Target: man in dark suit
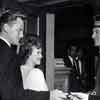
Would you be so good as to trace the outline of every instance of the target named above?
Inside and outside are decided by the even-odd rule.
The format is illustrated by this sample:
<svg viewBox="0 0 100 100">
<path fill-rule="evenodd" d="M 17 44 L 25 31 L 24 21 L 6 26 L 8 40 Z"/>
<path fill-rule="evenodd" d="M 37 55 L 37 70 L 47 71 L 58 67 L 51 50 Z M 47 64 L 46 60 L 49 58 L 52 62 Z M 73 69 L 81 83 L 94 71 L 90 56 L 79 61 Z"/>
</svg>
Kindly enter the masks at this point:
<svg viewBox="0 0 100 100">
<path fill-rule="evenodd" d="M 80 86 L 79 88 L 80 84 L 80 76 L 77 64 L 76 59 L 77 50 L 77 46 L 74 44 L 72 44 L 68 47 L 67 52 L 67 56 L 64 58 L 64 62 L 65 66 L 71 68 L 71 73 L 69 79 L 69 91 L 76 92 L 80 91 Z"/>
<path fill-rule="evenodd" d="M 25 18 L 25 16 L 18 12 L 14 11 L 6 10 L 1 13 L 0 20 L 0 99 L 3 100 L 50 100 L 61 100 L 65 98 L 66 98 L 66 94 L 61 91 L 57 90 L 48 91 L 40 92 L 33 91 L 29 90 L 24 90 L 23 88 L 21 76 L 20 70 L 18 66 L 19 64 L 20 57 L 16 54 L 15 49 L 14 50 L 11 48 L 11 44 L 18 46 L 20 46 L 19 40 L 22 38 L 23 38 L 24 22 L 23 18 Z"/>
<path fill-rule="evenodd" d="M 89 95 L 90 94 L 80 93 L 74 93 L 72 94 L 79 96 L 77 97 L 83 98 L 81 100 L 100 100 L 100 66 L 98 66 L 97 74 L 96 79 L 96 85 L 94 91 Z M 96 15 L 95 18 L 94 26 L 93 31 L 92 37 L 94 40 L 94 45 L 98 47 L 99 47 L 99 54 L 100 52 L 100 15 Z M 77 100 L 80 100 L 80 99 L 77 98 Z"/>
</svg>

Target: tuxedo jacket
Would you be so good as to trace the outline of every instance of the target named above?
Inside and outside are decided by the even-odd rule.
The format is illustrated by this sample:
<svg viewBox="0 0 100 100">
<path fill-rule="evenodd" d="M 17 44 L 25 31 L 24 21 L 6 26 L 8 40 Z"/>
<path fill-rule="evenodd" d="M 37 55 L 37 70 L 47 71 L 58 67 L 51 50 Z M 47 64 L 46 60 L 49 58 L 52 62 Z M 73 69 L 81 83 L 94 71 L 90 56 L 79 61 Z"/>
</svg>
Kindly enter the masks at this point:
<svg viewBox="0 0 100 100">
<path fill-rule="evenodd" d="M 99 63 L 98 61 L 98 67 L 97 65 L 98 69 L 96 75 L 97 73 L 96 78 L 96 82 L 94 91 L 96 91 L 96 95 L 91 95 L 89 96 L 89 100 L 100 100 L 100 58 L 98 59 Z"/>
<path fill-rule="evenodd" d="M 49 100 L 49 92 L 43 91 L 45 92 L 39 92 L 28 90 L 24 90 L 23 87 L 21 74 L 19 66 L 20 62 L 19 64 L 20 59 L 21 61 L 20 56 L 16 55 L 15 51 L 12 51 L 14 50 L 10 48 L 4 41 L 0 39 L 0 99 L 3 100 Z"/>
<path fill-rule="evenodd" d="M 81 70 L 82 71 L 81 75 L 84 76 L 84 74 L 88 74 L 87 73 L 86 65 L 87 67 L 85 59 L 82 59 L 81 62 L 82 63 Z M 64 58 L 64 63 L 66 67 L 74 68 L 73 67 L 73 65 L 69 57 L 68 56 Z M 78 65 L 78 60 L 76 60 L 76 61 Z M 77 73 L 78 74 L 79 74 L 78 70 Z"/>
<path fill-rule="evenodd" d="M 72 62 L 68 56 L 67 55 L 64 59 L 64 64 L 67 68 L 68 67 L 72 69 L 71 71 L 71 75 L 75 77 L 80 75 L 79 74 L 79 73 L 76 67 L 76 66 L 73 65 L 73 60 Z"/>
<path fill-rule="evenodd" d="M 76 67 L 72 62 L 68 56 L 67 55 L 64 59 L 64 65 L 67 67 L 71 68 L 71 73 L 69 79 L 69 84 L 68 82 L 69 86 L 69 91 L 76 92 L 80 91 L 80 86 L 81 82 L 80 79 L 80 75 L 77 69 L 76 68 Z"/>
<path fill-rule="evenodd" d="M 63 61 L 64 59 L 64 64 L 67 68 L 68 67 L 72 68 L 73 65 L 69 57 L 70 56 L 65 56 L 67 57 L 64 57 Z"/>
</svg>

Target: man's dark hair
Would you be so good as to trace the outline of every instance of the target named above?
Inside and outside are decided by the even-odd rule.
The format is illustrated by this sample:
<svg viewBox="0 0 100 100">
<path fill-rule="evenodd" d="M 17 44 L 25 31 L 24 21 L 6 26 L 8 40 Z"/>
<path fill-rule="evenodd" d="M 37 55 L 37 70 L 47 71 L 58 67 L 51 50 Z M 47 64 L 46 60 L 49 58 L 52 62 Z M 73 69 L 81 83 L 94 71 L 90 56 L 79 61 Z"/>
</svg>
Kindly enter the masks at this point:
<svg viewBox="0 0 100 100">
<path fill-rule="evenodd" d="M 24 13 L 23 15 L 20 11 L 16 10 L 4 10 L 6 11 L 1 11 L 0 18 L 0 31 L 1 31 L 3 26 L 5 23 L 9 23 L 15 21 L 19 16 L 21 19 L 25 19 L 26 17 Z"/>
</svg>

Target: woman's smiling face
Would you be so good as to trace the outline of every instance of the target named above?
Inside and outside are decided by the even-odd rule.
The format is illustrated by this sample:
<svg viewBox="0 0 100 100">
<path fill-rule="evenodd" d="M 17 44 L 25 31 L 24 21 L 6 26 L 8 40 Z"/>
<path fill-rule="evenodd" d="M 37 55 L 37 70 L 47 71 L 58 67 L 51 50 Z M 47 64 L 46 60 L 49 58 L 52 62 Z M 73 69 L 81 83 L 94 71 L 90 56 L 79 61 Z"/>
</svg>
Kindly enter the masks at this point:
<svg viewBox="0 0 100 100">
<path fill-rule="evenodd" d="M 34 46 L 32 48 L 32 53 L 29 58 L 30 58 L 30 59 L 34 65 L 40 65 L 42 57 L 42 49 L 40 48 L 38 48 Z"/>
</svg>

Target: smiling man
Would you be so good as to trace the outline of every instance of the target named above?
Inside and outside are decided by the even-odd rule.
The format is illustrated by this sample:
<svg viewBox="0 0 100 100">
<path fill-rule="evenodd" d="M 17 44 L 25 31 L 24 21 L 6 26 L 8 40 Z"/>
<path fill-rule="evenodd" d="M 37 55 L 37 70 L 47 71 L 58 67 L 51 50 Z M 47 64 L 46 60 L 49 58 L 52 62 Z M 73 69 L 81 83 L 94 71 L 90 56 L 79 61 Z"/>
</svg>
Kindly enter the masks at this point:
<svg viewBox="0 0 100 100">
<path fill-rule="evenodd" d="M 95 100 L 100 100 L 100 66 L 98 66 L 98 69 L 96 77 L 96 83 L 95 88 L 92 93 L 88 94 L 82 93 L 72 93 L 72 94 L 77 96 L 81 98 L 81 100 Z M 100 15 L 96 15 L 95 18 L 93 30 L 92 38 L 94 41 L 94 46 L 98 47 L 99 49 L 99 54 L 100 52 Z M 73 96 L 73 98 L 77 99 L 75 100 L 80 100 L 80 99 L 77 98 Z M 100 65 L 99 63 L 98 65 Z"/>
</svg>

